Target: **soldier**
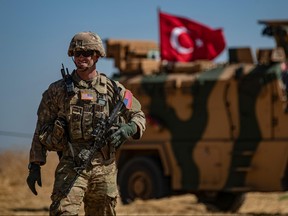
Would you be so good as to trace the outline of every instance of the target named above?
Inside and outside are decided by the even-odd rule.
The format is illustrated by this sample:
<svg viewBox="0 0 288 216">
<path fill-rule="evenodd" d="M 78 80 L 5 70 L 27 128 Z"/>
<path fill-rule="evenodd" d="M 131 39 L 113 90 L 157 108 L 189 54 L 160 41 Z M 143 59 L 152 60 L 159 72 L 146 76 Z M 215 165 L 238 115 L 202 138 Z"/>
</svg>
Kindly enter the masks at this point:
<svg viewBox="0 0 288 216">
<path fill-rule="evenodd" d="M 41 178 L 40 167 L 46 163 L 47 151 L 56 151 L 61 152 L 61 156 L 60 161 L 56 169 L 53 191 L 51 197 L 52 203 L 50 207 L 50 215 L 77 215 L 82 202 L 84 202 L 85 215 L 116 215 L 115 209 L 118 193 L 116 180 L 117 170 L 115 162 L 115 150 L 130 137 L 134 139 L 139 139 L 145 130 L 145 117 L 138 100 L 131 94 L 129 100 L 131 107 L 130 109 L 125 108 L 121 116 L 117 119 L 118 127 L 111 131 L 107 139 L 109 145 L 94 154 L 93 158 L 89 167 L 80 174 L 75 181 L 67 196 L 63 196 L 63 188 L 67 187 L 75 175 L 74 167 L 81 166 L 82 160 L 81 155 L 89 150 L 95 139 L 92 134 L 93 129 L 97 126 L 97 122 L 108 118 L 116 104 L 118 100 L 117 98 L 123 99 L 124 94 L 127 90 L 123 85 L 116 81 L 111 80 L 96 70 L 96 64 L 99 57 L 104 57 L 105 53 L 101 39 L 97 34 L 90 32 L 80 32 L 72 38 L 68 51 L 68 56 L 73 57 L 76 68 L 67 79 L 62 79 L 52 83 L 44 93 L 37 112 L 38 118 L 36 127 L 30 151 L 29 174 L 27 178 L 27 183 L 32 192 L 37 195 L 35 187 L 36 181 L 41 187 Z M 60 203 L 55 206 L 55 201 L 60 199 Z"/>
</svg>

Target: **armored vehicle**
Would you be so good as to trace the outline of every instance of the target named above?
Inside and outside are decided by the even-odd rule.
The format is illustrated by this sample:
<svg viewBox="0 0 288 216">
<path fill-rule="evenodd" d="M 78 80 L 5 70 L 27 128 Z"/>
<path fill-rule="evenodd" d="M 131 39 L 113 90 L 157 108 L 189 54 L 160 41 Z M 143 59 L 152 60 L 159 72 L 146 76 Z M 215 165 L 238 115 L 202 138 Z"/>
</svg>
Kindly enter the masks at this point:
<svg viewBox="0 0 288 216">
<path fill-rule="evenodd" d="M 123 203 L 128 203 L 138 198 L 144 199 L 157 198 L 184 193 L 194 193 L 201 202 L 212 203 L 222 210 L 234 210 L 238 208 L 245 192 L 256 191 L 268 192 L 277 191 L 286 191 L 288 184 L 288 171 L 287 167 L 288 151 L 288 139 L 287 74 L 287 68 L 286 57 L 288 53 L 288 21 L 269 21 L 259 21 L 264 27 L 263 34 L 275 37 L 277 46 L 270 49 L 266 48 L 256 50 L 256 60 L 249 47 L 228 48 L 229 60 L 223 63 L 201 60 L 187 63 L 173 62 L 164 62 L 159 59 L 159 48 L 156 42 L 150 41 L 117 40 L 111 39 L 106 39 L 107 58 L 113 58 L 120 72 L 114 74 L 114 78 L 120 81 L 131 90 L 141 103 L 147 119 L 147 129 L 141 140 L 126 142 L 120 149 L 117 156 L 119 169 L 118 182 Z"/>
</svg>

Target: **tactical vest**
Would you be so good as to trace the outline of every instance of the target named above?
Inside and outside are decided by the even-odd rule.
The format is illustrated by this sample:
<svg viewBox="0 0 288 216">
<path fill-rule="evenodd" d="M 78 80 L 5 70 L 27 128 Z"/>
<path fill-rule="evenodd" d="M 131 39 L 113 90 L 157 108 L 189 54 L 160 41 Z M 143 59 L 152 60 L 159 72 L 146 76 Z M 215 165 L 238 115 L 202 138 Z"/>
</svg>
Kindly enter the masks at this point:
<svg viewBox="0 0 288 216">
<path fill-rule="evenodd" d="M 109 106 L 107 94 L 107 78 L 104 74 L 100 74 L 97 79 L 89 84 L 82 80 L 77 84 L 75 84 L 75 92 L 74 96 L 66 97 L 65 102 L 66 117 L 69 124 L 69 134 L 70 142 L 83 142 L 92 141 L 93 139 L 91 134 L 97 123 L 101 119 L 106 119 L 109 115 Z"/>
</svg>

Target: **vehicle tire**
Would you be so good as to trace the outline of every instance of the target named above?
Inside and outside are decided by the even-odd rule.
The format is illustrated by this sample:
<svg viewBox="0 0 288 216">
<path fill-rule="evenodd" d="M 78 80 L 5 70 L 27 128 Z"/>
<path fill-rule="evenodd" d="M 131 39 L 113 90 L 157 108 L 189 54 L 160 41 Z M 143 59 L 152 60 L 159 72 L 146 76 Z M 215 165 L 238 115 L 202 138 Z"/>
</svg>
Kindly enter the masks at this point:
<svg viewBox="0 0 288 216">
<path fill-rule="evenodd" d="M 159 164 L 154 160 L 148 157 L 141 157 L 137 158 L 133 158 L 121 167 L 118 172 L 118 185 L 119 187 L 121 200 L 123 204 L 127 204 L 139 198 L 145 200 L 153 198 L 160 198 L 168 195 L 170 190 L 169 179 L 163 175 L 163 171 Z"/>
<path fill-rule="evenodd" d="M 197 196 L 199 202 L 201 202 L 205 204 L 209 204 L 214 206 L 221 211 L 224 211 L 237 212 L 238 210 L 242 205 L 245 199 L 245 194 L 243 193 L 223 192 L 215 192 L 214 191 L 214 195 L 210 195 L 213 194 L 213 193 L 206 192 L 202 192 L 195 195 Z"/>
</svg>

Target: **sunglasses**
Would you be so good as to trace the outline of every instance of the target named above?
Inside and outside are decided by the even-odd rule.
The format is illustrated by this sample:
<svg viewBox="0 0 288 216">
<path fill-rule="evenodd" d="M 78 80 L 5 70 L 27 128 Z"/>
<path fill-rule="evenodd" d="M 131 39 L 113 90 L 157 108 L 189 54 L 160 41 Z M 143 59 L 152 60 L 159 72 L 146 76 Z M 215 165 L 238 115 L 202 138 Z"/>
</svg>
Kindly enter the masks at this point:
<svg viewBox="0 0 288 216">
<path fill-rule="evenodd" d="M 94 50 L 90 50 L 84 51 L 85 50 L 81 50 L 79 51 L 74 51 L 74 55 L 75 57 L 79 57 L 81 55 L 84 57 L 88 57 L 94 55 Z"/>
</svg>

